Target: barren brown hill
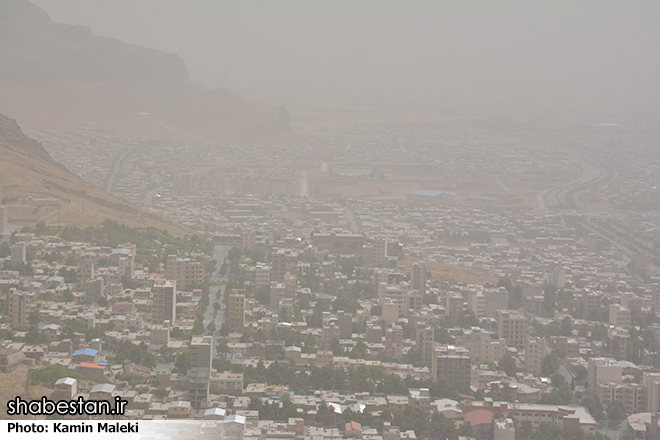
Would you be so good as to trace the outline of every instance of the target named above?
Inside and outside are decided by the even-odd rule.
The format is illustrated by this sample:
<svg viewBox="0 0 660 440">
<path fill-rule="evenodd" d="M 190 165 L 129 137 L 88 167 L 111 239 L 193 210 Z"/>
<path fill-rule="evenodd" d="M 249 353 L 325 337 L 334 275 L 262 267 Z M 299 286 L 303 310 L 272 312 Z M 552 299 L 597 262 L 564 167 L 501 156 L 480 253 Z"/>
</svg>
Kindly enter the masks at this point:
<svg viewBox="0 0 660 440">
<path fill-rule="evenodd" d="M 103 128 L 126 134 L 154 137 L 183 139 L 188 141 L 218 143 L 273 144 L 287 142 L 294 138 L 288 113 L 285 107 L 250 99 L 223 89 L 208 91 L 190 80 L 183 60 L 177 55 L 126 43 L 112 38 L 95 36 L 88 27 L 54 23 L 45 11 L 26 0 L 0 0 L 0 112 L 17 118 L 28 133 L 46 129 L 75 129 L 81 127 Z"/>
<path fill-rule="evenodd" d="M 49 224 L 69 224 L 78 225 L 97 224 L 109 218 L 129 226 L 152 226 L 178 234 L 186 232 L 181 226 L 136 206 L 121 200 L 90 184 L 83 181 L 52 158 L 40 143 L 26 136 L 19 127 L 15 120 L 0 114 L 0 194 L 3 203 L 8 206 L 9 222 L 20 225 L 31 224 L 43 221 Z"/>
</svg>

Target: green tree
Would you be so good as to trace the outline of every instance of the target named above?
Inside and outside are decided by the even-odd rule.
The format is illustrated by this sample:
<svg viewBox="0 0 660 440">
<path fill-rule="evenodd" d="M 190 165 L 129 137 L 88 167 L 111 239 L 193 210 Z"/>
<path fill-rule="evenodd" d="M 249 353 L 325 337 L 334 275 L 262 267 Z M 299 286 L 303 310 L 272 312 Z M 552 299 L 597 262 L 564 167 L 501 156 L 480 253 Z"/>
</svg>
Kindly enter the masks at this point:
<svg viewBox="0 0 660 440">
<path fill-rule="evenodd" d="M 187 351 L 180 353 L 175 362 L 175 366 L 179 371 L 180 373 L 185 374 L 186 374 L 189 368 L 190 364 L 190 354 L 189 350 L 185 350 Z"/>
<path fill-rule="evenodd" d="M 503 371 L 508 375 L 506 376 L 512 377 L 516 375 L 517 369 L 516 363 L 514 358 L 507 354 L 502 357 L 498 363 L 498 368 Z"/>
<path fill-rule="evenodd" d="M 612 400 L 608 405 L 607 409 L 608 419 L 614 421 L 618 421 L 623 420 L 626 416 L 626 409 L 624 403 L 618 400 Z"/>
<path fill-rule="evenodd" d="M 6 242 L 2 242 L 0 245 L 0 258 L 5 258 L 11 255 L 11 250 L 10 245 Z"/>
</svg>

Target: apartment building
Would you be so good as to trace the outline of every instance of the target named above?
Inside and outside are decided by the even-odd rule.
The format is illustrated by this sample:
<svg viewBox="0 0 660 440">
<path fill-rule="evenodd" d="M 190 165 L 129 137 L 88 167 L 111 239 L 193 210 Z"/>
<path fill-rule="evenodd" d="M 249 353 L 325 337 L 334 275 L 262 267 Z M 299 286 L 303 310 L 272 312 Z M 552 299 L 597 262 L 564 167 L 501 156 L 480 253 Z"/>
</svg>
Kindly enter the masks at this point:
<svg viewBox="0 0 660 440">
<path fill-rule="evenodd" d="M 418 263 L 413 263 L 411 271 L 411 288 L 420 292 L 421 296 L 422 295 L 426 294 L 427 272 L 426 265 Z"/>
<path fill-rule="evenodd" d="M 13 330 L 26 330 L 29 325 L 29 317 L 30 297 L 28 292 L 19 292 L 16 288 L 11 288 L 8 297 L 8 312 L 9 322 Z"/>
<path fill-rule="evenodd" d="M 453 322 L 458 322 L 463 313 L 464 300 L 462 294 L 457 292 L 448 292 L 446 299 L 445 313 L 447 317 L 453 320 Z"/>
<path fill-rule="evenodd" d="M 245 324 L 245 289 L 234 289 L 229 296 L 229 304 L 226 311 L 227 315 L 227 323 L 231 329 L 243 331 Z"/>
<path fill-rule="evenodd" d="M 626 307 L 620 304 L 610 304 L 609 309 L 609 324 L 626 329 L 631 326 L 631 311 Z"/>
<path fill-rule="evenodd" d="M 434 341 L 434 328 L 430 326 L 423 324 L 418 324 L 416 331 L 416 346 L 420 353 L 422 362 L 426 365 L 430 367 L 432 365 L 432 361 Z"/>
<path fill-rule="evenodd" d="M 95 276 L 94 265 L 93 263 L 89 263 L 84 265 L 80 265 L 76 267 L 76 291 L 85 291 L 86 283 L 87 281 Z"/>
<path fill-rule="evenodd" d="M 435 381 L 442 379 L 456 387 L 469 387 L 471 376 L 471 362 L 468 351 L 463 347 L 459 347 L 451 345 L 435 345 L 432 364 L 432 377 Z"/>
<path fill-rule="evenodd" d="M 493 339 L 492 334 L 476 327 L 471 329 L 462 329 L 460 334 L 456 339 L 456 344 L 464 347 L 469 351 L 469 355 L 472 361 L 476 363 L 487 363 L 492 362 L 497 363 L 506 353 L 506 345 L 504 340 L 500 339 Z"/>
<path fill-rule="evenodd" d="M 287 249 L 280 249 L 274 248 L 271 256 L 272 260 L 271 261 L 270 276 L 271 282 L 284 282 L 286 273 L 297 275 L 298 271 L 298 253 L 295 251 Z"/>
<path fill-rule="evenodd" d="M 202 284 L 204 280 L 204 265 L 200 262 L 192 260 L 188 258 L 179 258 L 173 255 L 169 255 L 166 264 L 166 275 L 168 279 L 176 280 L 179 291 L 185 291 L 192 288 L 194 286 L 198 286 Z"/>
<path fill-rule="evenodd" d="M 524 350 L 528 335 L 528 317 L 523 313 L 516 310 L 497 310 L 498 332 L 499 337 L 505 339 L 507 346 L 516 348 L 519 350 Z"/>
<path fill-rule="evenodd" d="M 394 359 L 401 359 L 403 356 L 403 330 L 401 326 L 395 326 L 386 330 L 385 341 L 385 355 L 393 358 Z"/>
<path fill-rule="evenodd" d="M 647 397 L 647 393 L 643 384 L 633 383 L 614 383 L 609 382 L 605 383 L 597 383 L 596 388 L 596 394 L 605 409 L 607 409 L 609 403 L 615 400 L 621 401 L 626 406 L 626 412 L 633 413 L 646 412 Z"/>
<path fill-rule="evenodd" d="M 541 337 L 529 337 L 526 342 L 525 349 L 525 358 L 526 372 L 535 376 L 541 376 L 542 365 L 548 346 L 545 339 Z"/>
<path fill-rule="evenodd" d="M 155 282 L 151 290 L 152 298 L 152 323 L 161 325 L 168 321 L 172 324 L 174 324 L 176 317 L 176 303 L 177 281 L 173 280 L 161 280 L 156 282 Z"/>
</svg>

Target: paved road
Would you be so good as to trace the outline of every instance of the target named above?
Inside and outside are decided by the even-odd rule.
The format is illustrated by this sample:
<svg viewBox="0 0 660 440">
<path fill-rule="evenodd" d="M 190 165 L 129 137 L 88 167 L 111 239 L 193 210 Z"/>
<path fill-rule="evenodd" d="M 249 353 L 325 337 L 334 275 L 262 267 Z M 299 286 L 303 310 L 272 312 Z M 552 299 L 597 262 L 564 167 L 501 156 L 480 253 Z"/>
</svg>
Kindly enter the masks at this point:
<svg viewBox="0 0 660 440">
<path fill-rule="evenodd" d="M 220 309 L 215 320 L 216 331 L 219 330 L 222 325 L 224 320 L 225 308 L 224 302 L 216 298 L 218 293 L 221 289 L 221 286 L 212 286 L 210 288 L 210 303 L 204 316 L 204 325 L 205 329 L 209 325 L 213 318 L 213 314 L 214 310 L 213 305 L 215 301 L 219 301 L 221 305 Z M 211 276 L 211 283 L 222 281 L 224 279 L 220 274 L 220 269 L 226 257 L 228 252 L 232 247 L 230 246 L 215 246 L 213 257 L 217 262 L 216 269 Z M 213 358 L 217 357 L 215 343 L 214 342 L 213 351 Z"/>
<path fill-rule="evenodd" d="M 122 162 L 127 155 L 131 153 L 131 150 L 127 150 L 121 154 L 121 155 L 117 160 L 114 165 L 113 172 L 109 179 L 105 189 L 108 193 L 112 194 L 113 186 L 114 188 L 115 179 L 121 167 Z"/>
</svg>

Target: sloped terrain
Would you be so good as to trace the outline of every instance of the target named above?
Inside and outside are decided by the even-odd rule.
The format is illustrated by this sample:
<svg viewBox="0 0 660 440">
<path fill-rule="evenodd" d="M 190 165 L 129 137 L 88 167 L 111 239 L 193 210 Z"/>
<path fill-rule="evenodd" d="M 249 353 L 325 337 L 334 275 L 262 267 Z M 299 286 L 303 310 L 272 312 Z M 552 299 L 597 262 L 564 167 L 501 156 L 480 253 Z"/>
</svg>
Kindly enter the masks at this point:
<svg viewBox="0 0 660 440">
<path fill-rule="evenodd" d="M 92 185 L 83 181 L 52 158 L 40 143 L 26 136 L 14 120 L 4 115 L 0 115 L 0 194 L 3 204 L 8 205 L 9 223 L 32 224 L 43 221 L 49 224 L 67 224 L 80 225 L 97 224 L 108 218 L 130 226 L 154 226 L 177 234 L 185 231 L 182 227 L 157 215 L 119 199 Z"/>
</svg>

